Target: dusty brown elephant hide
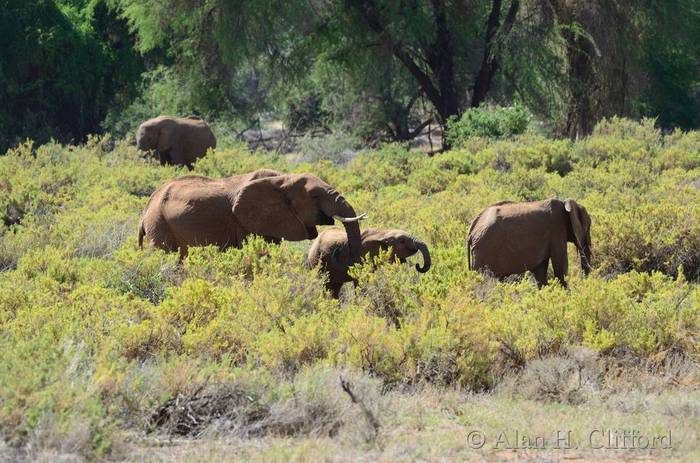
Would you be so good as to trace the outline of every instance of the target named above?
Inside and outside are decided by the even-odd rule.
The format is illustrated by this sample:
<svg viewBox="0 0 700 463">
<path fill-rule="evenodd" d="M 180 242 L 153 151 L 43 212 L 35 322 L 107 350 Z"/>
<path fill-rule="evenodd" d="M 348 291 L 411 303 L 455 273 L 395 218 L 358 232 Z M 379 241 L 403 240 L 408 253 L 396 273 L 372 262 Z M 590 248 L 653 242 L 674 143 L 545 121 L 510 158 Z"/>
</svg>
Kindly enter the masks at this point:
<svg viewBox="0 0 700 463">
<path fill-rule="evenodd" d="M 328 275 L 327 288 L 332 294 L 337 299 L 344 283 L 353 281 L 348 272 L 347 258 L 348 252 L 348 243 L 346 234 L 339 228 L 330 228 L 322 232 L 313 242 L 308 254 L 307 262 L 312 268 L 321 262 L 321 270 Z M 431 265 L 430 253 L 426 244 L 405 231 L 396 229 L 366 229 L 361 232 L 362 248 L 362 255 L 373 257 L 379 254 L 380 250 L 391 250 L 390 258 L 404 263 L 406 259 L 420 251 L 423 256 L 424 266 L 416 265 L 416 269 L 423 274 L 428 271 Z"/>
<path fill-rule="evenodd" d="M 216 149 L 216 139 L 210 128 L 201 118 L 194 116 L 184 117 L 160 116 L 144 122 L 139 126 L 136 136 L 137 147 L 141 150 L 146 151 L 153 150 L 158 154 L 161 164 L 169 164 L 187 166 L 190 170 L 194 162 L 205 155 L 209 148 Z"/>
<path fill-rule="evenodd" d="M 144 211 L 139 230 L 139 246 L 143 245 L 144 237 L 151 246 L 170 251 L 180 250 L 181 258 L 185 256 L 189 246 L 215 245 L 223 250 L 229 247 L 240 247 L 248 235 L 255 234 L 276 242 L 282 239 L 293 241 L 313 239 L 318 236 L 316 226 L 333 224 L 334 218 L 343 222 L 350 246 L 349 260 L 359 262 L 360 250 L 360 233 L 358 221 L 354 210 L 343 197 L 326 183 L 311 174 L 284 174 L 276 171 L 263 169 L 254 172 L 221 179 L 214 179 L 198 176 L 187 176 L 174 179 L 161 186 L 152 194 Z"/>
<path fill-rule="evenodd" d="M 467 240 L 467 248 L 469 268 L 492 273 L 495 277 L 500 278 L 529 271 L 533 273 L 539 287 L 547 283 L 547 272 L 550 259 L 554 273 L 562 285 L 566 286 L 565 278 L 568 272 L 567 241 L 575 244 L 580 255 L 582 268 L 585 274 L 589 274 L 591 255 L 591 219 L 586 209 L 571 199 L 565 201 L 551 199 L 543 201 L 518 203 L 512 202 L 500 202 L 486 208 L 475 218 L 470 227 Z"/>
</svg>

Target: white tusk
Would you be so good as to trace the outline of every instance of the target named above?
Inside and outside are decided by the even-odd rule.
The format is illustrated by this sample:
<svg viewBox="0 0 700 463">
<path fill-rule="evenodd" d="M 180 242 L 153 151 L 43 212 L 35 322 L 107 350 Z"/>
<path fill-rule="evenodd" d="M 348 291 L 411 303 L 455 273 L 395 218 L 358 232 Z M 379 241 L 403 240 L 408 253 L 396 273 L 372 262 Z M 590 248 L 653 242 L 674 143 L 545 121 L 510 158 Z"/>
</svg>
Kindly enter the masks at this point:
<svg viewBox="0 0 700 463">
<path fill-rule="evenodd" d="M 335 215 L 334 214 L 333 218 L 341 222 L 345 223 L 356 222 L 367 218 L 367 215 L 368 214 L 364 213 L 356 217 L 351 217 L 347 218 Z"/>
</svg>

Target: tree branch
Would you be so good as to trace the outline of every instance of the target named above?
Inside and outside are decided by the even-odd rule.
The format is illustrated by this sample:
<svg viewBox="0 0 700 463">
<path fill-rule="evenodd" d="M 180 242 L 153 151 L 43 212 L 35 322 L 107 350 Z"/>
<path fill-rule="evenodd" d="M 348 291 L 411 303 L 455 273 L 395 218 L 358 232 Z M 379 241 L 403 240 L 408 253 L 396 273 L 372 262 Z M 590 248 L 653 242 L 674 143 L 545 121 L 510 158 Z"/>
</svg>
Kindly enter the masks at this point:
<svg viewBox="0 0 700 463">
<path fill-rule="evenodd" d="M 413 131 L 409 131 L 409 139 L 412 139 L 419 135 L 425 127 L 426 127 L 431 123 L 432 119 L 432 117 L 428 119 L 419 124 Z"/>
<path fill-rule="evenodd" d="M 392 53 L 407 69 L 416 80 L 423 91 L 437 109 L 441 106 L 441 96 L 439 91 L 433 83 L 429 75 L 424 72 L 412 58 L 409 52 L 401 42 L 393 39 L 386 30 L 386 26 L 381 20 L 376 12 L 376 6 L 372 0 L 346 0 L 347 7 L 356 12 L 373 32 L 391 49 Z"/>
<path fill-rule="evenodd" d="M 472 96 L 471 107 L 477 107 L 484 102 L 491 86 L 493 78 L 499 66 L 499 52 L 496 46 L 498 39 L 510 33 L 515 22 L 520 4 L 519 0 L 512 0 L 502 27 L 500 23 L 501 17 L 502 0 L 492 0 L 492 8 L 487 21 L 484 50 L 481 67 L 475 81 Z"/>
</svg>

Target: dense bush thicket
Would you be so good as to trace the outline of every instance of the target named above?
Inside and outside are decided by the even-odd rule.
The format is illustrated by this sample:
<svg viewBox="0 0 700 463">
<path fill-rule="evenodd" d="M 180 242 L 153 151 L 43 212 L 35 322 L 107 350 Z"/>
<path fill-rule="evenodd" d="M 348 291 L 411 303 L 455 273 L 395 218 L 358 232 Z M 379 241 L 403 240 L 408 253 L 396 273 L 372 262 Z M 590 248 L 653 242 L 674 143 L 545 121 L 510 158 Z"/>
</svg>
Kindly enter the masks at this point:
<svg viewBox="0 0 700 463">
<path fill-rule="evenodd" d="M 270 378 L 291 377 L 311 364 L 361 368 L 389 386 L 425 382 L 460 385 L 476 389 L 493 387 L 504 372 L 571 347 L 582 346 L 604 355 L 620 353 L 657 360 L 672 350 L 697 358 L 700 329 L 700 291 L 696 283 L 700 266 L 700 132 L 660 134 L 649 121 L 640 124 L 614 119 L 599 125 L 592 137 L 575 143 L 524 135 L 505 142 L 474 139 L 463 148 L 430 158 L 392 145 L 358 155 L 342 168 L 326 160 L 292 165 L 285 158 L 236 148 L 220 150 L 198 161 L 194 172 L 219 177 L 265 167 L 317 174 L 344 193 L 355 208 L 371 217 L 363 226 L 403 227 L 427 241 L 433 253 L 433 268 L 421 276 L 411 266 L 381 262 L 375 272 L 369 265 L 354 269 L 359 288 L 346 287 L 342 301 L 330 299 L 317 272 L 302 265 L 308 242 L 272 245 L 253 238 L 241 249 L 194 248 L 181 265 L 174 254 L 136 248 L 136 224 L 149 195 L 163 181 L 188 172 L 145 159 L 129 144 L 96 138 L 81 146 L 24 144 L 0 159 L 0 269 L 0 427 L 7 442 L 20 444 L 41 431 L 57 440 L 80 428 L 87 436 L 85 453 L 98 454 L 110 451 L 110 428 L 147 426 L 143 420 L 166 399 L 204 382 L 234 377 L 243 382 L 255 370 Z M 501 199 L 527 200 L 574 197 L 591 213 L 594 273 L 583 279 L 570 246 L 570 291 L 553 284 L 538 291 L 530 279 L 501 283 L 467 270 L 463 248 L 468 223 L 482 207 Z"/>
</svg>

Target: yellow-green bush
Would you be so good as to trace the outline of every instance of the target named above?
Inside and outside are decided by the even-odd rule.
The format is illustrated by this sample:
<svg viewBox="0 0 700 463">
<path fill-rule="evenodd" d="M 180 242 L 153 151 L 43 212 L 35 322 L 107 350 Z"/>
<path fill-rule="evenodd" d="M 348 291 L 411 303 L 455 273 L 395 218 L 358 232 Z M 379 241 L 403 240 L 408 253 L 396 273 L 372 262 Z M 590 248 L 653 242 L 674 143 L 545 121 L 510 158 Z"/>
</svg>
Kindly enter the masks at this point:
<svg viewBox="0 0 700 463">
<path fill-rule="evenodd" d="M 58 436 L 79 421 L 90 430 L 89 454 L 109 451 L 104 425 L 144 425 L 145 417 L 133 417 L 205 378 L 242 377 L 253 371 L 277 378 L 317 365 L 360 367 L 388 384 L 428 381 L 477 388 L 493 387 L 503 371 L 568 348 L 585 347 L 606 355 L 633 355 L 650 358 L 672 350 L 697 359 L 700 339 L 700 137 L 697 133 L 675 133 L 664 136 L 648 123 L 613 120 L 602 123 L 591 138 L 576 142 L 554 141 L 526 134 L 508 141 L 475 140 L 461 149 L 431 157 L 393 145 L 359 155 L 343 168 L 326 161 L 299 165 L 282 156 L 247 152 L 242 146 L 219 150 L 196 162 L 194 173 L 216 176 L 232 175 L 264 167 L 317 174 L 342 192 L 359 212 L 368 212 L 370 218 L 362 226 L 404 228 L 427 241 L 434 261 L 429 273 L 420 276 L 411 265 L 389 264 L 384 255 L 353 270 L 359 286 L 346 288 L 340 302 L 325 293 L 323 277 L 304 263 L 308 242 L 274 245 L 252 238 L 240 249 L 194 248 L 181 264 L 175 255 L 136 247 L 136 226 L 149 194 L 170 177 L 189 173 L 145 158 L 126 143 L 94 138 L 81 147 L 23 145 L 0 158 L 0 349 L 0 424 L 7 439 L 22 444 L 39 424 L 51 421 Z M 539 291 L 530 279 L 500 283 L 467 269 L 464 250 L 467 228 L 478 211 L 497 200 L 546 199 L 573 197 L 587 208 L 592 218 L 594 271 L 587 279 L 581 276 L 574 248 L 570 245 L 569 291 L 554 283 Z"/>
</svg>

